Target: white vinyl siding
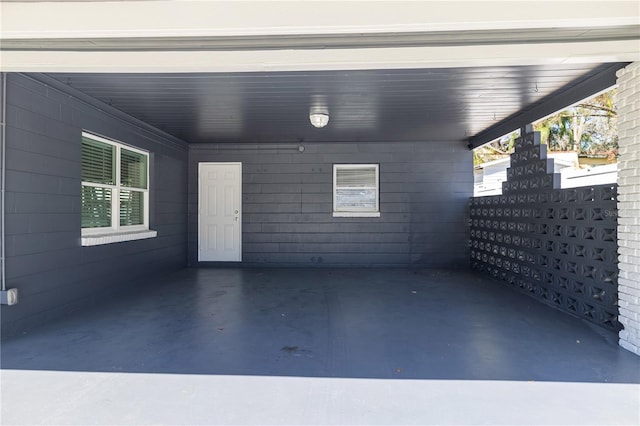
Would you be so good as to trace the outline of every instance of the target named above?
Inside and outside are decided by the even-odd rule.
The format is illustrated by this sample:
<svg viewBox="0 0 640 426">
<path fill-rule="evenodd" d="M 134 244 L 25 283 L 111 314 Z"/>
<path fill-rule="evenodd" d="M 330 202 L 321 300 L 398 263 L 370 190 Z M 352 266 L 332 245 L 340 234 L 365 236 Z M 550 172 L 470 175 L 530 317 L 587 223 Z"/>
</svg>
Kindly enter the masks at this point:
<svg viewBox="0 0 640 426">
<path fill-rule="evenodd" d="M 336 217 L 379 217 L 379 164 L 334 164 L 333 171 L 333 215 Z"/>
<path fill-rule="evenodd" d="M 149 230 L 149 154 L 145 151 L 88 133 L 82 132 L 82 190 L 81 195 L 82 211 L 81 215 L 82 231 L 82 245 L 102 244 L 151 237 L 157 235 L 154 231 L 143 233 Z M 128 238 L 127 234 L 135 234 Z"/>
</svg>

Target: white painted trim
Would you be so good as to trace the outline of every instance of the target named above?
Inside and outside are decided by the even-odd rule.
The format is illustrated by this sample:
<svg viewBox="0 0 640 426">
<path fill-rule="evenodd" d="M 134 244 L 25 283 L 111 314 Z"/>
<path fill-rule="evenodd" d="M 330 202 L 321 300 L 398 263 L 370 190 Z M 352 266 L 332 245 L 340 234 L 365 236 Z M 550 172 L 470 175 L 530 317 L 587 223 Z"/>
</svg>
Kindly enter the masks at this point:
<svg viewBox="0 0 640 426">
<path fill-rule="evenodd" d="M 640 12 L 636 1 L 581 2 L 568 0 L 550 1 L 514 0 L 510 2 L 457 0 L 389 1 L 181 1 L 160 0 L 156 1 L 26 2 L 0 2 L 1 15 L 0 40 L 40 39 L 45 40 L 77 40 L 88 45 L 99 44 L 99 39 L 157 38 L 162 50 L 162 38 L 193 39 L 200 37 L 285 36 L 305 35 L 316 36 L 343 34 L 398 34 L 420 32 L 511 31 L 548 30 L 550 34 L 559 29 L 589 29 L 638 25 Z M 10 72 L 234 72 L 434 68 L 640 61 L 640 53 L 636 39 L 595 42 L 560 42 L 523 45 L 506 41 L 499 45 L 482 45 L 348 49 L 290 49 L 259 51 L 182 51 L 87 52 L 75 51 L 3 51 L 0 70 Z"/>
<path fill-rule="evenodd" d="M 157 237 L 157 231 L 153 230 L 143 230 L 145 231 L 131 232 L 119 232 L 90 235 L 83 235 L 81 238 L 81 246 L 91 246 L 108 244 L 128 241 L 152 238 Z"/>
<path fill-rule="evenodd" d="M 471 30 L 580 27 L 589 28 L 622 25 L 637 25 L 639 12 L 636 1 L 614 1 L 598 2 L 511 0 L 508 5 L 505 1 L 441 0 L 405 1 L 193 1 L 157 0 L 153 1 L 29 2 L 0 2 L 2 18 L 1 36 L 6 39 L 30 38 L 139 37 L 276 35 L 315 34 L 344 34 L 355 33 Z"/>
<path fill-rule="evenodd" d="M 380 212 L 337 212 L 333 211 L 333 217 L 379 217 L 381 216 Z"/>
<path fill-rule="evenodd" d="M 377 48 L 239 51 L 178 51 L 110 52 L 36 51 L 2 51 L 0 71 L 11 72 L 99 72 L 106 73 L 119 72 L 142 73 L 199 72 L 248 72 L 271 71 L 346 70 L 432 68 L 536 65 L 640 61 L 640 53 L 637 40 L 580 43 L 530 44 L 524 48 L 519 44 L 505 44 L 501 45 Z"/>
<path fill-rule="evenodd" d="M 98 236 L 102 236 L 110 234 L 125 233 L 133 233 L 145 231 L 149 230 L 147 226 L 141 225 L 134 225 L 130 226 L 120 227 L 116 229 L 112 227 L 88 228 L 82 228 L 81 235 L 84 237 Z"/>
</svg>

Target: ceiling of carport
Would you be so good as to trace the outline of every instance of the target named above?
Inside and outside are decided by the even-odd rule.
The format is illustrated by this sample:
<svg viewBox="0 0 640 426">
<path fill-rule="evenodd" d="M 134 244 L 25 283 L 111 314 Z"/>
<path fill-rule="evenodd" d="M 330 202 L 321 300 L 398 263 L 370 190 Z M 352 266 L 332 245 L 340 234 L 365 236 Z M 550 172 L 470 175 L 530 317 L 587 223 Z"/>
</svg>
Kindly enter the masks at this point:
<svg viewBox="0 0 640 426">
<path fill-rule="evenodd" d="M 234 142 L 369 141 L 461 141 L 475 135 L 517 112 L 530 108 L 549 95 L 593 77 L 612 64 L 566 64 L 560 65 L 510 66 L 462 68 L 287 72 L 146 74 L 53 73 L 49 75 L 130 115 L 191 143 Z M 321 129 L 312 128 L 308 118 L 310 107 L 317 103 L 326 105 L 330 115 L 329 126 Z"/>
<path fill-rule="evenodd" d="M 326 1 L 318 8 L 305 1 L 284 2 L 272 1 L 107 1 L 73 2 L 56 0 L 41 2 L 0 2 L 2 17 L 0 36 L 3 71 L 46 73 L 145 122 L 192 143 L 219 142 L 382 141 L 410 140 L 459 141 L 467 139 L 474 147 L 525 123 L 591 94 L 616 81 L 612 68 L 639 59 L 640 10 L 636 1 L 578 2 L 568 0 L 503 2 L 487 1 L 378 1 L 366 2 Z M 309 124 L 308 113 L 313 103 L 326 103 L 331 119 L 327 128 L 315 129 Z"/>
</svg>

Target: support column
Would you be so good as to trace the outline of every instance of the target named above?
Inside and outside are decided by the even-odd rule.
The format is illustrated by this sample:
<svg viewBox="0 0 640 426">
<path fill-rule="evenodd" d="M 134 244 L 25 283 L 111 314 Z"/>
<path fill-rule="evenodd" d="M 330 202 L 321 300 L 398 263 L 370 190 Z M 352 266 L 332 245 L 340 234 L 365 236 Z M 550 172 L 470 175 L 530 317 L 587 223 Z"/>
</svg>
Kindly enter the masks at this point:
<svg viewBox="0 0 640 426">
<path fill-rule="evenodd" d="M 619 153 L 618 168 L 618 223 L 619 285 L 618 291 L 619 305 L 619 321 L 625 328 L 619 332 L 619 342 L 622 347 L 640 355 L 640 62 L 635 62 L 617 72 L 618 91 L 616 99 L 618 111 Z"/>
</svg>

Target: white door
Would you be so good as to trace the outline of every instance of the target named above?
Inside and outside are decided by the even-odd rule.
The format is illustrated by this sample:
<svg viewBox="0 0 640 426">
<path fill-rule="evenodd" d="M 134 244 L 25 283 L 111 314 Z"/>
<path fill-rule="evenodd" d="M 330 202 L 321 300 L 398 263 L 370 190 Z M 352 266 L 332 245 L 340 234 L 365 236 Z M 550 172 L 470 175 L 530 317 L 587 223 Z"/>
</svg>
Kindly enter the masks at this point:
<svg viewBox="0 0 640 426">
<path fill-rule="evenodd" d="M 241 261 L 241 213 L 242 188 L 241 179 L 241 163 L 199 163 L 199 202 L 198 261 Z"/>
</svg>

